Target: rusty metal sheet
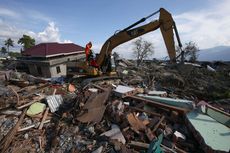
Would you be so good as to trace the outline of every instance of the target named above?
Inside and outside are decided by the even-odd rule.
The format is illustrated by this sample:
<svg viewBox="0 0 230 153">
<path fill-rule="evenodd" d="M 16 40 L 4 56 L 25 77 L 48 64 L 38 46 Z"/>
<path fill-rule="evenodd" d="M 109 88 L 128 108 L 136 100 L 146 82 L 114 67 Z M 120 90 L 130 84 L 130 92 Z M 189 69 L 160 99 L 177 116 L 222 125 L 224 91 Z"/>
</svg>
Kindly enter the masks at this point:
<svg viewBox="0 0 230 153">
<path fill-rule="evenodd" d="M 141 130 L 145 130 L 146 127 L 141 120 L 140 120 L 132 113 L 131 113 L 127 115 L 127 118 L 129 123 L 134 129 L 138 131 Z"/>
<path fill-rule="evenodd" d="M 79 117 L 77 117 L 77 121 L 78 120 L 83 123 L 94 122 L 99 123 L 101 120 L 103 116 L 104 112 L 106 108 L 106 106 L 102 105 L 104 106 L 96 107 L 98 108 L 93 108 L 89 110 L 87 110 L 89 111 L 85 113 Z"/>
<path fill-rule="evenodd" d="M 109 90 L 104 90 L 106 91 L 97 95 L 93 94 L 92 94 L 84 106 L 83 109 L 87 109 L 87 112 L 82 115 L 76 118 L 79 120 L 79 121 L 84 123 L 95 122 L 97 123 L 100 122 L 103 117 L 106 107 L 105 105 L 104 105 L 108 98 L 110 94 L 111 90 L 112 89 L 107 89 Z"/>
<path fill-rule="evenodd" d="M 98 94 L 92 94 L 85 104 L 83 108 L 84 109 L 89 109 L 102 106 L 103 104 L 104 106 L 104 104 L 108 98 L 111 91 L 110 89 L 106 90 L 105 92 Z"/>
</svg>

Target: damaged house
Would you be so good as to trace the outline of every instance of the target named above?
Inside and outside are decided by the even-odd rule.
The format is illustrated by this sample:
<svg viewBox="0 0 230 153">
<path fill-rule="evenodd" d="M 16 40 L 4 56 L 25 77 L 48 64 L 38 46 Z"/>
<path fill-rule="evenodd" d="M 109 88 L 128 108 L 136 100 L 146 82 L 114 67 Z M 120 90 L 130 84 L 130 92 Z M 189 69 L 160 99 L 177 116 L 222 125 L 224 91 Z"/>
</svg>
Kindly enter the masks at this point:
<svg viewBox="0 0 230 153">
<path fill-rule="evenodd" d="M 26 50 L 22 52 L 22 57 L 18 60 L 27 66 L 28 68 L 29 73 L 35 76 L 40 76 L 48 78 L 51 77 L 55 77 L 66 76 L 67 74 L 67 67 L 68 63 L 72 63 L 83 58 L 85 58 L 84 49 L 84 48 L 80 46 L 73 43 L 58 43 L 55 42 L 51 43 L 41 43 Z"/>
</svg>

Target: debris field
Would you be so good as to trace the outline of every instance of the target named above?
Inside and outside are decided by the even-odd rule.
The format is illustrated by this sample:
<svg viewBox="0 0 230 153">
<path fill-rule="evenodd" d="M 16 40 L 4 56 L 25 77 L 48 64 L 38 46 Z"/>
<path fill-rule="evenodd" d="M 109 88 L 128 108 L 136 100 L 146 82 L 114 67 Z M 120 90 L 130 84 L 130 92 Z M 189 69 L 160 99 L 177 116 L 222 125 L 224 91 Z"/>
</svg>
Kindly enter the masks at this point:
<svg viewBox="0 0 230 153">
<path fill-rule="evenodd" d="M 223 118 L 228 133 L 224 133 L 227 139 L 229 134 L 230 88 L 230 82 L 229 69 L 224 69 L 214 64 L 215 71 L 211 71 L 201 64 L 198 67 L 191 64 L 180 65 L 178 64 L 170 65 L 158 62 L 145 63 L 139 67 L 135 67 L 132 61 L 121 59 L 117 62 L 116 69 L 118 76 L 111 79 L 105 78 L 97 80 L 86 81 L 76 78 L 67 79 L 60 81 L 60 79 L 52 80 L 46 80 L 23 73 L 12 71 L 1 71 L 0 94 L 0 152 L 18 153 L 31 152 L 79 152 L 86 153 L 90 152 L 97 153 L 127 153 L 144 152 L 148 153 L 159 152 L 177 152 L 181 153 L 190 152 L 212 152 L 216 151 L 227 152 L 226 148 L 220 148 L 210 145 L 198 130 L 188 114 L 198 109 L 200 114 L 204 106 L 210 108 L 227 116 Z M 229 143 L 227 142 L 216 142 L 219 143 Z"/>
</svg>

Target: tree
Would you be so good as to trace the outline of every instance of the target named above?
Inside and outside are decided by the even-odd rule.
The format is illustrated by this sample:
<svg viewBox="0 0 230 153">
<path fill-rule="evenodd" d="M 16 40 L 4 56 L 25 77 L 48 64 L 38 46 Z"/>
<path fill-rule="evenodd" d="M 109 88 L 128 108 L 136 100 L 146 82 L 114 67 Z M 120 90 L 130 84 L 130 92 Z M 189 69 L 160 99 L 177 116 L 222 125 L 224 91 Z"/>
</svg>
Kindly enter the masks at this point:
<svg viewBox="0 0 230 153">
<path fill-rule="evenodd" d="M 198 56 L 197 51 L 198 53 L 199 49 L 196 43 L 191 41 L 189 43 L 185 43 L 184 54 L 185 58 L 188 58 L 189 61 L 193 62 L 197 61 Z"/>
<path fill-rule="evenodd" d="M 6 54 L 7 53 L 7 49 L 5 47 L 1 47 L 1 52 L 2 54 Z"/>
<path fill-rule="evenodd" d="M 23 49 L 24 51 L 29 48 L 30 48 L 35 45 L 35 39 L 34 39 L 27 35 L 23 35 L 23 37 L 18 40 L 18 44 L 22 44 L 23 45 Z"/>
<path fill-rule="evenodd" d="M 5 40 L 5 44 L 7 48 L 8 53 L 9 51 L 9 47 L 12 46 L 13 48 L 14 44 L 13 46 L 14 41 L 10 38 L 6 39 L 8 40 Z"/>
<path fill-rule="evenodd" d="M 11 57 L 20 57 L 21 55 L 21 53 L 19 52 L 10 52 L 7 54 Z"/>
<path fill-rule="evenodd" d="M 181 50 L 180 47 L 177 46 L 176 49 L 177 56 L 179 55 L 183 57 L 181 59 L 183 63 L 184 59 L 186 59 L 190 61 L 190 62 L 194 62 L 197 61 L 199 48 L 195 42 L 191 41 L 187 43 L 186 42 L 183 48 Z"/>
<path fill-rule="evenodd" d="M 149 42 L 145 40 L 144 41 L 141 37 L 137 39 L 134 43 L 133 54 L 137 60 L 137 66 L 139 66 L 143 61 L 143 60 L 152 55 L 153 55 L 154 51 L 154 48 L 153 43 Z"/>
</svg>

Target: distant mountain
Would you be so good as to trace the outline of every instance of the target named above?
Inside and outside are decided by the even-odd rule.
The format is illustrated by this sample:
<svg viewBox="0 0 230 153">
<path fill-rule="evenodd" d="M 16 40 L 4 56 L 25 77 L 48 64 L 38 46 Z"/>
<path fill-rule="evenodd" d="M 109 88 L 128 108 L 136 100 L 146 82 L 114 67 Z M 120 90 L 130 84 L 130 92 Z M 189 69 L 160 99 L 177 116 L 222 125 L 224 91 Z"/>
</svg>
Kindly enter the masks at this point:
<svg viewBox="0 0 230 153">
<path fill-rule="evenodd" d="M 199 54 L 198 59 L 200 61 L 230 61 L 230 46 L 218 46 L 216 47 L 210 48 L 201 50 L 198 54 Z"/>
</svg>

